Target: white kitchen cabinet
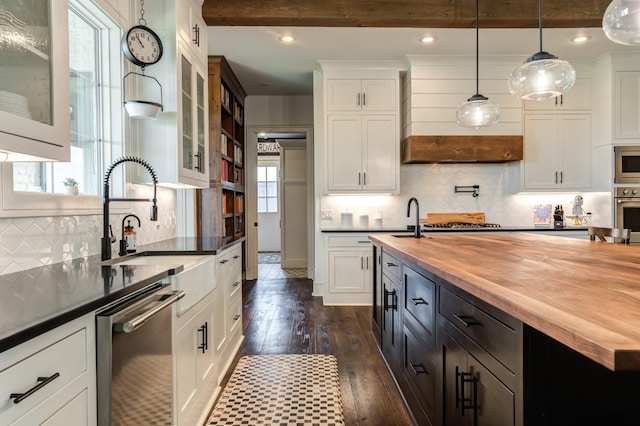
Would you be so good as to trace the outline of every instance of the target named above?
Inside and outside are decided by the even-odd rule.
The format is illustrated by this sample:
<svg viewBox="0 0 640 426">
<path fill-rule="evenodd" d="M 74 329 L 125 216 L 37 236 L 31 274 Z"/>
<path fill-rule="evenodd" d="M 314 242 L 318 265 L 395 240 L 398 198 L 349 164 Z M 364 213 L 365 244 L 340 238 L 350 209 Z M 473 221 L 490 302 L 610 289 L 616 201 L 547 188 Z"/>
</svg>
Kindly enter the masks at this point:
<svg viewBox="0 0 640 426">
<path fill-rule="evenodd" d="M 327 79 L 327 111 L 332 112 L 373 111 L 383 111 L 392 112 L 397 110 L 398 98 L 396 87 L 398 83 L 393 79 Z"/>
<path fill-rule="evenodd" d="M 217 318 L 223 317 L 223 323 L 215 327 L 213 340 L 219 360 L 220 370 L 219 380 L 222 380 L 242 342 L 242 245 L 238 244 L 226 250 L 217 256 L 216 275 L 216 280 L 223 293 L 219 296 L 224 299 L 224 303 L 217 303 L 218 309 L 223 305 L 222 310 L 217 311 Z"/>
<path fill-rule="evenodd" d="M 327 164 L 328 192 L 359 192 L 382 193 L 399 193 L 399 146 L 397 137 L 398 131 L 397 117 L 392 114 L 380 115 L 332 114 L 327 116 Z"/>
<path fill-rule="evenodd" d="M 149 24 L 162 37 L 164 53 L 163 57 L 158 63 L 148 67 L 145 71 L 146 75 L 156 78 L 162 87 L 164 108 L 156 120 L 136 120 L 134 124 L 138 133 L 132 142 L 134 151 L 147 160 L 157 172 L 159 183 L 177 184 L 195 187 L 208 187 L 209 183 L 208 98 L 208 90 L 206 66 L 206 30 L 200 31 L 199 46 L 194 43 L 193 28 L 194 23 L 201 19 L 201 8 L 196 6 L 199 0 L 166 0 L 145 5 L 145 16 Z M 158 87 L 151 85 L 140 86 L 137 92 L 151 100 L 158 98 Z M 136 177 L 136 182 L 147 182 L 149 177 L 140 172 Z"/>
<path fill-rule="evenodd" d="M 615 73 L 615 92 L 614 97 L 615 101 L 614 108 L 614 121 L 615 125 L 614 132 L 615 139 L 640 139 L 640 71 L 619 71 Z"/>
<path fill-rule="evenodd" d="M 344 304 L 367 305 L 371 304 L 372 296 L 372 284 L 374 264 L 372 244 L 365 233 L 337 233 L 326 237 L 325 245 L 327 248 L 328 290 L 324 298 L 324 303 L 329 305 L 336 304 Z"/>
<path fill-rule="evenodd" d="M 91 313 L 63 325 L 33 339 L 4 352 L 0 358 L 0 393 L 4 396 L 0 408 L 0 425 L 32 425 L 36 424 L 78 426 L 95 425 L 97 421 L 96 395 L 95 316 Z M 26 393 L 37 385 L 44 383 L 44 385 L 17 403 L 8 395 Z M 39 378 L 49 378 L 44 381 Z"/>
<path fill-rule="evenodd" d="M 215 310 L 216 302 L 219 296 L 217 287 L 207 297 L 203 299 L 181 317 L 174 318 L 174 337 L 173 347 L 175 372 L 174 401 L 174 413 L 175 419 L 174 424 L 188 426 L 196 424 L 203 424 L 218 392 L 217 359 L 215 348 L 213 344 L 213 331 L 219 315 Z"/>
<path fill-rule="evenodd" d="M 22 7 L 22 2 L 4 2 L 2 8 L 5 13 L 10 14 L 25 25 L 16 27 L 17 34 L 11 37 L 4 38 L 0 56 L 0 79 L 3 83 L 0 92 L 0 158 L 15 161 L 70 160 L 70 97 L 68 23 L 68 2 L 64 0 L 34 2 L 30 7 Z M 33 39 L 33 34 L 42 34 L 38 39 Z M 24 27 L 25 34 L 20 34 Z"/>
<path fill-rule="evenodd" d="M 565 115 L 561 114 L 547 115 L 530 114 L 524 116 L 524 148 L 523 177 L 525 190 L 553 189 L 572 190 L 586 190 L 591 188 L 591 114 L 583 114 Z"/>
<path fill-rule="evenodd" d="M 556 112 L 569 111 L 580 111 L 578 110 L 589 111 L 591 108 L 591 97 L 592 91 L 590 78 L 577 78 L 573 87 L 565 94 L 543 101 L 524 101 L 524 111 L 552 111 Z"/>
</svg>

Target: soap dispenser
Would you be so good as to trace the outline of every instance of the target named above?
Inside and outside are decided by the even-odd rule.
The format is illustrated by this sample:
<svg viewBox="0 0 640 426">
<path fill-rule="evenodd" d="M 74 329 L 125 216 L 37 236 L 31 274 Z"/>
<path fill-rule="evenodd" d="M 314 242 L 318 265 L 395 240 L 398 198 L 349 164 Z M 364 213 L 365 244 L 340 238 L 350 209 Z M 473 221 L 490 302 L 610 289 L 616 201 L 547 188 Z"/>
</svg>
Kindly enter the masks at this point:
<svg viewBox="0 0 640 426">
<path fill-rule="evenodd" d="M 124 237 L 126 245 L 126 249 L 127 253 L 136 253 L 136 232 L 131 224 L 129 219 L 124 229 Z"/>
</svg>

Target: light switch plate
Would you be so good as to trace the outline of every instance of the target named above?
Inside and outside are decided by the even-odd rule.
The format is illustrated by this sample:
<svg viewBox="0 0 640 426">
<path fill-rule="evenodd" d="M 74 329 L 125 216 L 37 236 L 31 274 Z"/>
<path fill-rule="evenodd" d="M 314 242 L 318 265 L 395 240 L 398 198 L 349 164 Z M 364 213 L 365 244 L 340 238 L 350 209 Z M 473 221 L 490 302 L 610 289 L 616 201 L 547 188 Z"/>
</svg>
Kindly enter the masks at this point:
<svg viewBox="0 0 640 426">
<path fill-rule="evenodd" d="M 321 220 L 333 220 L 333 211 L 331 210 L 322 210 L 321 213 Z"/>
</svg>

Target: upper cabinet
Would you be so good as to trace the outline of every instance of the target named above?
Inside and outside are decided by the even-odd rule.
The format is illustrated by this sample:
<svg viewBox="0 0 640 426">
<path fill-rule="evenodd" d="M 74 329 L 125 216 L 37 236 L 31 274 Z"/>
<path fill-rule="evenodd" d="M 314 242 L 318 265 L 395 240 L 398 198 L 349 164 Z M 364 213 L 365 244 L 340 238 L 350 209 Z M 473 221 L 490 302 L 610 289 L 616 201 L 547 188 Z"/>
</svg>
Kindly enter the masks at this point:
<svg viewBox="0 0 640 426">
<path fill-rule="evenodd" d="M 617 139 L 640 139 L 640 71 L 617 71 L 615 75 L 614 87 L 615 93 L 614 97 L 615 101 L 614 108 L 614 137 Z"/>
<path fill-rule="evenodd" d="M 385 111 L 392 112 L 397 110 L 398 99 L 397 88 L 397 79 L 327 79 L 327 109 L 329 112 L 352 111 Z"/>
<path fill-rule="evenodd" d="M 327 62 L 322 62 L 322 89 L 316 85 L 316 90 L 322 90 L 322 96 L 317 101 L 323 105 L 321 120 L 315 126 L 321 128 L 324 136 L 319 144 L 324 145 L 326 186 L 326 193 L 399 193 L 400 189 L 399 173 L 400 169 L 400 114 L 399 105 L 400 87 L 399 69 L 386 63 L 386 68 L 367 69 L 367 64 L 352 63 L 348 64 Z"/>
<path fill-rule="evenodd" d="M 545 101 L 524 101 L 524 111 L 554 111 L 558 112 L 565 111 L 576 111 L 580 110 L 587 111 L 591 110 L 591 79 L 587 78 L 578 78 L 568 93 L 561 95 Z"/>
<path fill-rule="evenodd" d="M 68 4 L 66 0 L 29 2 L 28 8 L 23 1 L 3 2 L 2 10 L 6 21 L 0 31 L 2 46 L 0 50 L 0 79 L 2 83 L 0 93 L 0 158 L 11 161 L 38 160 L 49 160 L 70 161 L 70 111 L 74 108 L 70 103 L 70 87 L 68 43 Z"/>
<path fill-rule="evenodd" d="M 206 28 L 203 24 L 201 14 L 202 0 L 165 0 L 160 2 L 145 5 L 145 18 L 148 26 L 158 33 L 162 39 L 164 52 L 161 60 L 144 71 L 146 75 L 154 77 L 160 82 L 163 93 L 163 110 L 156 120 L 136 120 L 133 125 L 138 130 L 132 141 L 133 150 L 148 161 L 155 169 L 160 183 L 175 184 L 196 187 L 209 187 L 209 157 L 207 76 L 206 61 Z M 158 98 L 158 87 L 152 85 L 148 87 L 139 85 L 137 93 L 144 96 L 150 101 Z M 139 175 L 143 182 L 146 177 Z"/>
</svg>

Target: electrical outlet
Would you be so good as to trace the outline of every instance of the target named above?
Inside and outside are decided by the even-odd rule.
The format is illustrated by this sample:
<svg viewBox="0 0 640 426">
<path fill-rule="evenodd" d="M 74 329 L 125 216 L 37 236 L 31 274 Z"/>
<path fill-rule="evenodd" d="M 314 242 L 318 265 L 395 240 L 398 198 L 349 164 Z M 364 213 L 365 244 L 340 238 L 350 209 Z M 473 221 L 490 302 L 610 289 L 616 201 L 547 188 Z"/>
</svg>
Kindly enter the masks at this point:
<svg viewBox="0 0 640 426">
<path fill-rule="evenodd" d="M 333 211 L 331 210 L 322 210 L 321 213 L 321 220 L 333 220 Z"/>
</svg>

